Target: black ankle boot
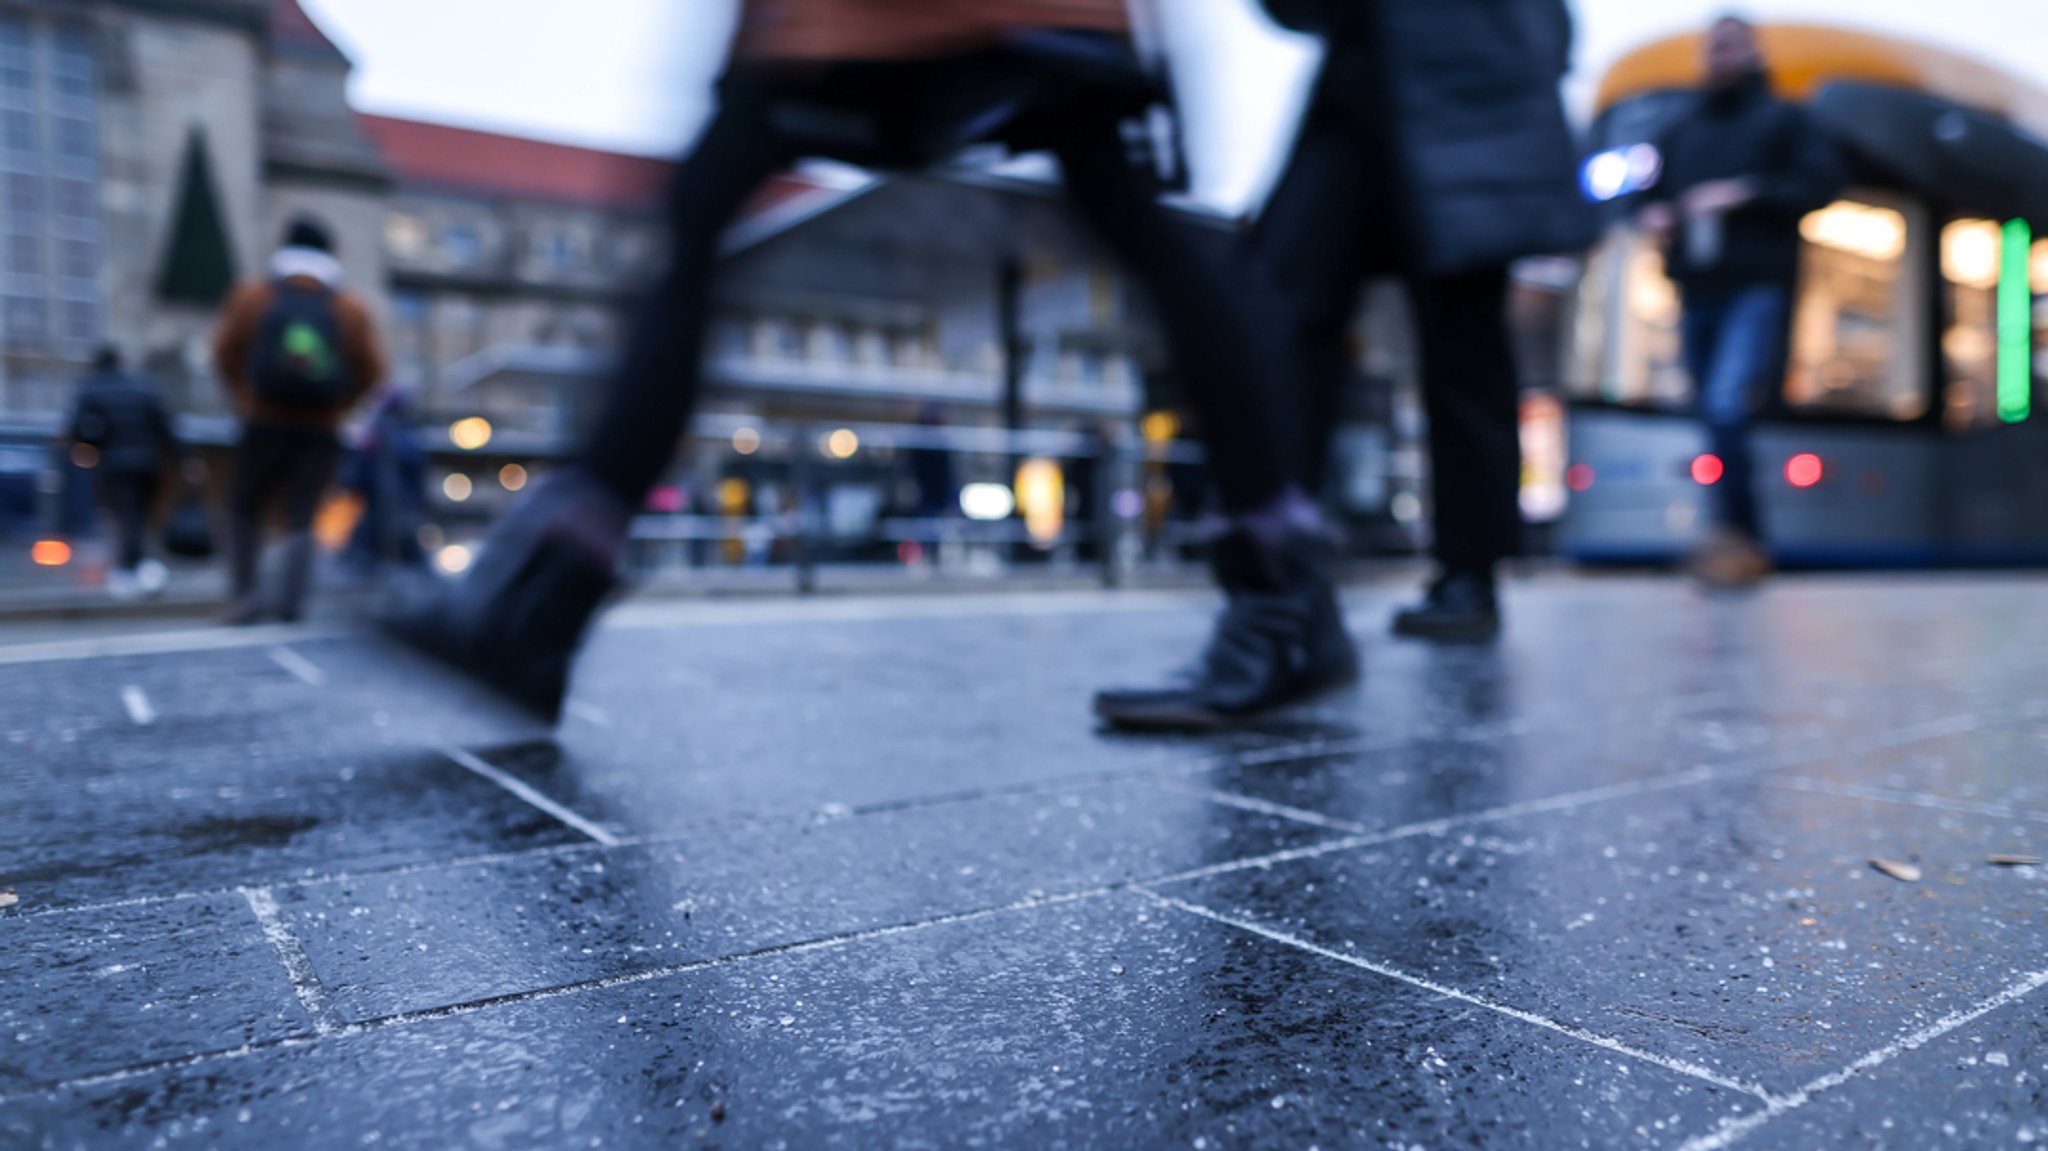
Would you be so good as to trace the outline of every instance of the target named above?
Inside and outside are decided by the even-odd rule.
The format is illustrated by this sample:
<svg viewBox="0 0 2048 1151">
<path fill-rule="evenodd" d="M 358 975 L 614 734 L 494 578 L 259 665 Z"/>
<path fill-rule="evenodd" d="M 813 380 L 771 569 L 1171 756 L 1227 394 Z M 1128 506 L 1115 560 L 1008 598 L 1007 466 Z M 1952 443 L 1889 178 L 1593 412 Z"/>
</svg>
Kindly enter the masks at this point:
<svg viewBox="0 0 2048 1151">
<path fill-rule="evenodd" d="M 1335 549 L 1320 537 L 1296 533 L 1276 542 L 1264 542 L 1240 530 L 1216 541 L 1211 564 L 1228 600 L 1209 645 L 1197 663 L 1158 688 L 1106 690 L 1095 697 L 1095 713 L 1113 726 L 1133 730 L 1210 730 L 1239 724 L 1357 680 L 1359 656 L 1346 630 L 1331 574 Z"/>
<path fill-rule="evenodd" d="M 1430 585 L 1422 602 L 1398 612 L 1394 618 L 1392 630 L 1397 635 L 1450 642 L 1486 642 L 1498 636 L 1501 624 L 1494 579 L 1490 571 L 1454 570 L 1445 573 Z"/>
<path fill-rule="evenodd" d="M 380 621 L 385 631 L 408 645 L 451 666 L 550 724 L 559 720 L 574 656 L 593 618 L 616 585 L 613 557 L 630 524 L 630 514 L 613 495 L 577 473 L 561 473 L 541 484 L 493 527 L 473 565 L 456 583 L 441 585 L 384 613 Z"/>
</svg>

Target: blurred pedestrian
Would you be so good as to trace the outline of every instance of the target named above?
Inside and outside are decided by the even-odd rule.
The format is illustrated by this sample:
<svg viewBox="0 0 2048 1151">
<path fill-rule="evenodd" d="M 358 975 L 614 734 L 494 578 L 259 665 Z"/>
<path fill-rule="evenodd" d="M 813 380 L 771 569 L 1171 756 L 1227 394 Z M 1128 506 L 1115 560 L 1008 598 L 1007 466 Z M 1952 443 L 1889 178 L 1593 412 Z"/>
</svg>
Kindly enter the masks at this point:
<svg viewBox="0 0 2048 1151">
<path fill-rule="evenodd" d="M 337 431 L 346 415 L 385 375 L 385 358 L 370 313 L 361 299 L 347 289 L 329 230 L 315 219 L 294 220 L 264 275 L 240 287 L 227 304 L 213 344 L 217 370 L 243 421 L 230 484 L 230 563 L 234 601 L 226 622 L 243 625 L 271 617 L 293 622 L 301 617 L 311 585 L 315 555 L 313 523 L 342 454 Z M 258 577 L 266 520 L 274 506 L 280 510 L 287 531 L 280 588 L 267 595 Z"/>
<path fill-rule="evenodd" d="M 736 57 L 719 86 L 719 111 L 677 173 L 669 206 L 671 259 L 632 335 L 600 418 L 571 465 L 558 471 L 494 527 L 483 553 L 458 585 L 390 619 L 396 634 L 478 677 L 537 714 L 557 716 L 580 637 L 614 583 L 614 568 L 634 510 L 673 456 L 697 395 L 704 334 L 720 234 L 763 181 L 801 156 L 825 156 L 881 168 L 921 168 L 981 143 L 1052 152 L 1060 162 L 1069 195 L 1098 236 L 1150 287 L 1164 316 L 1172 351 L 1191 388 L 1221 394 L 1258 362 L 1216 267 L 1202 261 L 1156 204 L 1159 175 L 1132 155 L 1145 133 L 1126 130 L 1161 106 L 1167 90 L 1130 41 L 1126 0 L 748 0 L 742 6 Z M 1247 470 L 1272 469 L 1283 445 L 1259 432 L 1269 417 L 1251 404 L 1242 441 L 1225 448 L 1245 454 Z"/>
<path fill-rule="evenodd" d="M 412 407 L 403 394 L 394 390 L 383 397 L 350 458 L 344 485 L 361 500 L 362 510 L 344 556 L 355 569 L 369 574 L 384 566 L 419 567 L 425 563 L 425 554 L 417 535 L 425 517 L 427 482 L 426 457 L 412 423 Z"/>
<path fill-rule="evenodd" d="M 163 563 L 149 554 L 148 533 L 167 470 L 180 454 L 171 416 L 154 381 L 126 370 L 120 350 L 110 345 L 97 351 L 91 371 L 83 379 L 68 425 L 69 440 L 93 452 L 99 498 L 113 519 L 117 553 L 107 581 L 108 592 L 119 601 L 161 594 L 169 576 Z"/>
<path fill-rule="evenodd" d="M 1569 65 L 1572 28 L 1563 0 L 1266 0 L 1281 23 L 1326 37 L 1328 52 L 1288 168 L 1245 248 L 1242 284 L 1255 284 L 1287 351 L 1270 371 L 1238 379 L 1231 394 L 1190 393 L 1234 531 L 1224 539 L 1216 570 L 1230 603 L 1203 658 L 1173 681 L 1154 689 L 1103 691 L 1096 710 L 1111 722 L 1134 727 L 1206 727 L 1241 720 L 1339 683 L 1355 657 L 1331 592 L 1332 534 L 1314 497 L 1323 489 L 1359 294 L 1371 275 L 1403 275 L 1415 305 L 1435 479 L 1437 576 L 1423 603 L 1396 616 L 1399 633 L 1446 639 L 1484 639 L 1499 630 L 1494 568 L 1520 544 L 1518 394 L 1506 316 L 1508 264 L 1521 255 L 1581 249 L 1592 237 L 1592 220 L 1576 188 L 1576 152 L 1557 88 Z M 1253 477 L 1241 473 L 1247 410 L 1259 408 L 1282 423 L 1285 447 Z M 1247 554 L 1280 557 L 1278 569 L 1242 563 Z"/>
<path fill-rule="evenodd" d="M 1752 428 L 1756 409 L 1785 378 L 1789 353 L 1792 291 L 1799 267 L 1801 218 L 1831 201 L 1846 178 L 1837 147 L 1800 107 L 1773 95 L 1755 28 L 1741 17 L 1725 16 L 1711 27 L 1705 45 L 1705 85 L 1689 112 L 1676 120 L 1657 143 L 1663 171 L 1640 214 L 1641 225 L 1666 248 L 1666 268 L 1682 296 L 1683 355 L 1721 473 L 1712 486 L 1713 530 L 1689 562 L 1695 576 L 1713 586 L 1749 586 L 1768 574 L 1772 566 L 1756 501 Z"/>
<path fill-rule="evenodd" d="M 1374 0 L 1272 0 L 1275 12 L 1325 36 L 1327 56 L 1288 169 L 1250 242 L 1251 259 L 1278 293 L 1288 329 L 1310 360 L 1310 490 L 1322 491 L 1349 350 L 1347 336 L 1365 280 L 1389 274 L 1403 278 L 1411 305 L 1430 443 L 1433 554 L 1439 570 L 1421 602 L 1395 615 L 1396 634 L 1456 641 L 1489 640 L 1500 630 L 1496 567 L 1521 549 L 1519 383 L 1506 317 L 1510 263 L 1520 257 L 1580 250 L 1592 240 L 1592 220 L 1575 184 L 1577 152 L 1558 91 L 1570 63 L 1572 20 L 1562 0 L 1439 0 L 1423 5 Z"/>
</svg>

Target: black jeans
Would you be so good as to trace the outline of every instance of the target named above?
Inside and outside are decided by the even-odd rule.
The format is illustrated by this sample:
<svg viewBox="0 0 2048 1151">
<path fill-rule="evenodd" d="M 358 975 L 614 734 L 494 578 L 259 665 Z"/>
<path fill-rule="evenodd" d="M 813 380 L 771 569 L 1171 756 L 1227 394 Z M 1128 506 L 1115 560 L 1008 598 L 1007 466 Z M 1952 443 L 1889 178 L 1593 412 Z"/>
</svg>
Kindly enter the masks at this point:
<svg viewBox="0 0 2048 1151">
<path fill-rule="evenodd" d="M 1289 432 L 1300 485 L 1312 494 L 1323 487 L 1342 388 L 1351 375 L 1350 330 L 1365 279 L 1413 267 L 1404 245 L 1406 215 L 1395 184 L 1396 167 L 1381 126 L 1362 121 L 1363 112 L 1320 99 L 1308 114 L 1290 164 L 1246 250 L 1247 280 L 1268 285 L 1277 327 L 1292 346 L 1305 396 L 1278 409 L 1298 421 Z M 1521 548 L 1519 409 L 1517 376 L 1506 316 L 1507 268 L 1491 267 L 1450 274 L 1404 276 L 1414 313 L 1424 400 L 1429 420 L 1436 557 L 1446 568 L 1487 568 Z"/>
<path fill-rule="evenodd" d="M 642 305 L 603 407 L 576 462 L 628 507 L 637 507 L 668 466 L 695 406 L 719 240 L 752 193 L 769 177 L 801 156 L 832 154 L 806 133 L 807 125 L 868 115 L 883 126 L 911 119 L 923 108 L 951 102 L 972 75 L 1000 59 L 987 53 L 930 60 L 836 64 L 798 70 L 739 66 L 722 83 L 720 109 L 692 153 L 678 167 L 668 204 L 672 248 L 666 271 Z M 1179 225 L 1156 206 L 1157 182 L 1129 161 L 1117 116 L 1080 100 L 1035 126 L 1060 161 L 1069 195 L 1091 229 L 1150 291 L 1162 316 L 1170 354 L 1207 427 L 1232 429 L 1214 447 L 1230 506 L 1247 510 L 1273 498 L 1287 483 L 1280 418 L 1243 386 L 1267 359 L 1224 285 L 1222 262 L 1202 259 Z"/>
<path fill-rule="evenodd" d="M 134 571 L 145 559 L 148 524 L 160 490 L 161 477 L 158 471 L 109 470 L 101 474 L 100 496 L 112 517 L 117 545 L 117 567 L 123 571 Z"/>
<path fill-rule="evenodd" d="M 333 430 L 254 421 L 246 426 L 234 454 L 230 498 L 231 532 L 231 575 L 235 596 L 245 599 L 255 590 L 266 518 L 273 506 L 280 508 L 288 532 L 294 537 L 308 537 L 326 489 L 333 480 L 342 450 Z M 295 610 L 306 593 L 311 559 L 311 543 L 296 539 L 282 600 L 287 610 Z"/>
</svg>

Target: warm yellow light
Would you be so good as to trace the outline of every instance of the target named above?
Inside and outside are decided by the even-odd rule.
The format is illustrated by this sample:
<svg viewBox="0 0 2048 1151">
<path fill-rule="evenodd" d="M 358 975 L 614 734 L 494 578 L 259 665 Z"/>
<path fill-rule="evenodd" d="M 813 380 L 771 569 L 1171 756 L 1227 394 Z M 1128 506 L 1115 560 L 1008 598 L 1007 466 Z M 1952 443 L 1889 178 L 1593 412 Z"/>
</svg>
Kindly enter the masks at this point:
<svg viewBox="0 0 2048 1151">
<path fill-rule="evenodd" d="M 824 446 L 826 453 L 837 459 L 843 460 L 852 458 L 859 450 L 860 442 L 856 433 L 850 429 L 842 428 L 831 432 L 826 438 Z"/>
<path fill-rule="evenodd" d="M 732 448 L 738 455 L 747 456 L 755 454 L 762 445 L 762 438 L 759 431 L 751 427 L 740 427 L 732 436 Z"/>
<path fill-rule="evenodd" d="M 1178 437 L 1182 426 L 1179 418 L 1174 412 L 1161 410 L 1147 414 L 1141 424 L 1141 434 L 1148 443 L 1167 443 Z"/>
<path fill-rule="evenodd" d="M 452 575 L 459 574 L 467 570 L 471 564 L 473 558 L 469 549 L 461 545 L 449 545 L 442 548 L 436 553 L 435 560 L 436 567 L 442 572 Z"/>
<path fill-rule="evenodd" d="M 72 557 L 72 548 L 62 540 L 47 539 L 36 542 L 31 549 L 31 559 L 35 565 L 47 567 L 59 567 L 68 564 Z"/>
<path fill-rule="evenodd" d="M 747 509 L 751 495 L 750 485 L 743 479 L 736 477 L 729 477 L 720 482 L 717 488 L 717 499 L 721 511 L 728 516 L 738 516 L 744 514 Z"/>
<path fill-rule="evenodd" d="M 1844 201 L 1838 201 L 1804 217 L 1800 226 L 1802 237 L 1811 243 L 1881 262 L 1895 261 L 1905 254 L 1907 242 L 1907 224 L 1904 214 L 1893 209 Z"/>
<path fill-rule="evenodd" d="M 79 443 L 73 445 L 70 455 L 71 461 L 75 467 L 82 469 L 92 469 L 99 463 L 100 454 L 97 448 L 91 444 Z"/>
<path fill-rule="evenodd" d="M 2031 249 L 2030 264 L 2031 291 L 2036 295 L 2048 295 L 2048 239 L 2035 241 Z"/>
<path fill-rule="evenodd" d="M 458 503 L 467 501 L 473 493 L 473 484 L 469 477 L 461 473 L 452 473 L 444 479 L 442 487 L 445 496 L 450 500 Z"/>
<path fill-rule="evenodd" d="M 515 463 L 506 465 L 499 471 L 499 482 L 504 489 L 510 492 L 519 492 L 526 486 L 529 478 L 526 470 L 521 465 Z"/>
<path fill-rule="evenodd" d="M 1967 219 L 1953 222 L 1944 230 L 1942 242 L 1942 264 L 1944 276 L 1951 282 L 1968 288 L 1989 290 L 1997 287 L 2000 280 L 2003 238 L 2002 225 L 1991 220 Z"/>
<path fill-rule="evenodd" d="M 1036 543 L 1047 544 L 1057 540 L 1064 526 L 1066 494 L 1063 475 L 1058 464 L 1051 459 L 1034 458 L 1023 461 L 1017 472 L 1015 486 L 1016 503 L 1023 513 L 1028 534 Z"/>
<path fill-rule="evenodd" d="M 449 437 L 454 446 L 465 451 L 477 451 L 488 445 L 493 438 L 494 430 L 489 421 L 481 417 L 469 417 L 455 422 L 449 429 Z"/>
</svg>

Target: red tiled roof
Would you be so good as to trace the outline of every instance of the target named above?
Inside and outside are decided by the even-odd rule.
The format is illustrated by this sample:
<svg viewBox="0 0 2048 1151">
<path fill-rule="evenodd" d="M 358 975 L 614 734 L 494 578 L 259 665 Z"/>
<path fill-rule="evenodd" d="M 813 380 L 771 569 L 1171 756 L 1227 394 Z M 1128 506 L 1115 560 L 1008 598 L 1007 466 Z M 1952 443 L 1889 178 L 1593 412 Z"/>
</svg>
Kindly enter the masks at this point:
<svg viewBox="0 0 2048 1151">
<path fill-rule="evenodd" d="M 402 186 L 496 199 L 528 199 L 618 211 L 644 211 L 658 207 L 671 169 L 668 160 L 561 144 L 418 121 L 365 115 L 359 117 L 366 132 L 383 152 Z M 748 215 L 757 215 L 828 190 L 799 176 L 785 174 L 769 182 L 749 205 Z"/>
<path fill-rule="evenodd" d="M 402 185 L 497 198 L 526 198 L 618 210 L 647 209 L 658 203 L 670 167 L 667 161 L 417 121 L 365 115 L 360 118 L 366 132 L 382 150 Z"/>
<path fill-rule="evenodd" d="M 273 0 L 269 15 L 269 36 L 275 45 L 343 56 L 339 48 L 304 10 L 298 0 Z"/>
</svg>

